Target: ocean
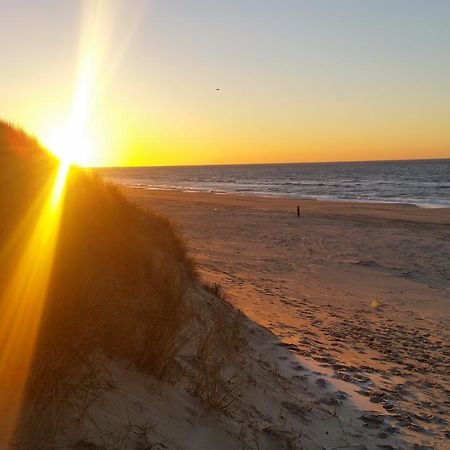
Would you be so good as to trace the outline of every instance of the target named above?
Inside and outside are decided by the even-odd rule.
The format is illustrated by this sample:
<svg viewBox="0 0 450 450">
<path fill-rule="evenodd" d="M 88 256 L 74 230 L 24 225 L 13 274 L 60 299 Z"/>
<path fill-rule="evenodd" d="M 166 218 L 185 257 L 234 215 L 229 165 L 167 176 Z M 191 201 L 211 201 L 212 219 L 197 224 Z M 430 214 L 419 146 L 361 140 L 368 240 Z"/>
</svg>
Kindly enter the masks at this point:
<svg viewBox="0 0 450 450">
<path fill-rule="evenodd" d="M 347 200 L 369 202 L 412 204 L 424 207 L 450 207 L 450 159 L 437 160 L 324 163 L 234 165 L 153 167 L 119 168 L 98 169 L 100 173 L 113 183 L 145 189 L 165 189 L 198 192 L 211 192 L 225 194 L 233 194 L 298 198 L 310 198 L 328 200 Z"/>
</svg>

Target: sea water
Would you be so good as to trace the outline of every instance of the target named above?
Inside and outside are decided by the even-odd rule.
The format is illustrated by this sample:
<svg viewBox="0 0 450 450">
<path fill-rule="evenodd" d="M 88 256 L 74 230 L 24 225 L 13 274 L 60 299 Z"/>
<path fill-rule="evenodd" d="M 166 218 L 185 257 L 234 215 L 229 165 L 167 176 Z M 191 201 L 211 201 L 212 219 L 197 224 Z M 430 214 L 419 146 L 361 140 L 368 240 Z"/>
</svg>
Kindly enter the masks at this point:
<svg viewBox="0 0 450 450">
<path fill-rule="evenodd" d="M 199 192 L 212 192 L 226 194 L 232 194 L 337 200 L 413 204 L 426 207 L 450 207 L 450 159 L 438 160 L 325 163 L 235 165 L 152 167 L 98 169 L 101 174 L 114 183 L 146 189 L 166 189 Z"/>
</svg>

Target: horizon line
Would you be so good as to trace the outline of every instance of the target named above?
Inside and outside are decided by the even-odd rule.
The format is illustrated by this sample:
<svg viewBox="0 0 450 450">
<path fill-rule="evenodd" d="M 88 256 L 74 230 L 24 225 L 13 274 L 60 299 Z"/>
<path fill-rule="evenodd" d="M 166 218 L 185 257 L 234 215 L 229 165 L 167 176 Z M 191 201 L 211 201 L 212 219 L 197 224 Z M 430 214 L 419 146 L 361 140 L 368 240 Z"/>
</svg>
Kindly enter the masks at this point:
<svg viewBox="0 0 450 450">
<path fill-rule="evenodd" d="M 450 161 L 450 155 L 449 157 L 425 158 L 386 159 L 362 160 L 344 160 L 322 161 L 314 161 L 302 162 L 298 161 L 288 162 L 283 162 L 239 163 L 193 164 L 143 165 L 122 165 L 106 166 L 82 166 L 83 169 L 117 169 L 150 168 L 193 167 L 217 167 L 224 166 L 222 167 L 235 166 L 252 166 L 275 165 L 292 165 L 325 164 L 340 164 L 363 163 L 385 163 L 408 162 L 442 161 Z"/>
</svg>

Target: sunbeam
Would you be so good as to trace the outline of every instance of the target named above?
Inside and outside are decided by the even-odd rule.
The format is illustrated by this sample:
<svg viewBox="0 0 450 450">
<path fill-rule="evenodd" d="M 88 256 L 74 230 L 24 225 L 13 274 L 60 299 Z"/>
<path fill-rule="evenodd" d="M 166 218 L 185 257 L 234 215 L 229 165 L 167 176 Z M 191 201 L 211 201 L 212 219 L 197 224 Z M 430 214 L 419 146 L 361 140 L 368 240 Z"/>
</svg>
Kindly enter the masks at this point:
<svg viewBox="0 0 450 450">
<path fill-rule="evenodd" d="M 89 165 L 94 148 L 93 139 L 89 132 L 89 128 L 96 98 L 105 84 L 105 73 L 100 73 L 100 68 L 106 57 L 106 49 L 111 36 L 114 15 L 118 3 L 97 0 L 85 3 L 84 19 L 80 39 L 80 53 L 78 70 L 71 108 L 63 125 L 39 134 L 40 140 L 60 161 L 58 168 L 41 194 L 36 195 L 37 200 L 30 204 L 29 210 L 1 252 L 3 258 L 7 253 L 12 255 L 6 284 L 0 295 L 0 449 L 8 448 L 18 423 L 38 335 L 54 261 L 56 244 L 58 237 L 67 177 L 71 163 L 83 166 Z"/>
<path fill-rule="evenodd" d="M 51 185 L 26 245 L 21 256 L 18 260 L 0 301 L 0 347 L 2 351 L 0 355 L 0 431 L 0 447 L 4 448 L 8 446 L 19 416 L 25 388 L 36 342 L 54 260 L 55 248 L 57 241 L 65 189 L 65 182 L 69 168 L 69 164 L 61 163 L 53 177 Z"/>
<path fill-rule="evenodd" d="M 89 166 L 98 151 L 98 143 L 94 138 L 91 128 L 92 117 L 99 98 L 105 89 L 112 72 L 114 64 L 109 53 L 111 40 L 116 16 L 118 12 L 119 2 L 115 1 L 93 0 L 84 4 L 80 41 L 78 68 L 70 110 L 67 114 L 66 121 L 47 130 L 41 130 L 39 137 L 48 149 L 64 162 L 81 166 Z M 109 71 L 105 68 L 107 59 Z"/>
</svg>

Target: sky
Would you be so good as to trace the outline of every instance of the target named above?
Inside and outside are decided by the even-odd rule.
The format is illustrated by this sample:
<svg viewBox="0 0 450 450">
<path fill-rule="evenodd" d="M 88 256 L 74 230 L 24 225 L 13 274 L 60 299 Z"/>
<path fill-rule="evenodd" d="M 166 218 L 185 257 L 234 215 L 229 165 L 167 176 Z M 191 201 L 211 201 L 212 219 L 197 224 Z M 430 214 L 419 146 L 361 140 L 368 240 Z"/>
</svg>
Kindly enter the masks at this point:
<svg viewBox="0 0 450 450">
<path fill-rule="evenodd" d="M 450 158 L 450 0 L 440 0 L 85 0 L 0 0 L 0 118 L 21 126 L 44 141 L 74 116 L 81 125 L 87 140 L 72 139 L 82 164 L 100 166 L 214 164 L 442 158 Z"/>
</svg>

